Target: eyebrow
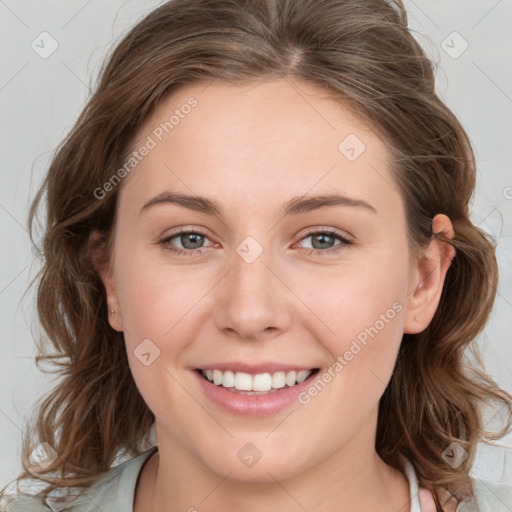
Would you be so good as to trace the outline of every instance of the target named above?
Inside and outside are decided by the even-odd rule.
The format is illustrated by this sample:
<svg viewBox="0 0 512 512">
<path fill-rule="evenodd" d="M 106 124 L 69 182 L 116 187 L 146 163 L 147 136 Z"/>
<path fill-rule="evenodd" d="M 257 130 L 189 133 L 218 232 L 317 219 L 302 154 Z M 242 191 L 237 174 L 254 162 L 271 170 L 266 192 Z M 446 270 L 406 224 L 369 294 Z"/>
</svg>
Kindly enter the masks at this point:
<svg viewBox="0 0 512 512">
<path fill-rule="evenodd" d="M 342 206 L 362 207 L 367 210 L 377 214 L 377 210 L 372 205 L 361 199 L 356 199 L 340 194 L 336 194 L 332 193 L 305 197 L 303 196 L 298 196 L 285 203 L 281 209 L 281 214 L 284 216 L 301 214 L 325 207 Z M 168 190 L 159 194 L 144 204 L 140 211 L 139 215 L 151 207 L 163 204 L 175 204 L 194 211 L 223 218 L 224 214 L 223 208 L 215 201 L 205 197 L 190 195 L 174 192 Z"/>
</svg>

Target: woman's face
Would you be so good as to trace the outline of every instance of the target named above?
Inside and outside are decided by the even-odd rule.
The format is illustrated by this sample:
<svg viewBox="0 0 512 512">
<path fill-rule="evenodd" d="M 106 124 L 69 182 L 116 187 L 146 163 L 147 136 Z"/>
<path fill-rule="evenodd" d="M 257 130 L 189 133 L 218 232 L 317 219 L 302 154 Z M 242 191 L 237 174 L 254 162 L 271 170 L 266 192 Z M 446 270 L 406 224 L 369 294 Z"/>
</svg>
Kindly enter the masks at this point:
<svg viewBox="0 0 512 512">
<path fill-rule="evenodd" d="M 165 100 L 141 129 L 132 148 L 138 160 L 120 186 L 112 272 L 104 276 L 113 327 L 124 332 L 130 366 L 141 395 L 155 415 L 160 455 L 171 452 L 199 468 L 246 482 L 284 479 L 341 455 L 354 468 L 373 457 L 378 404 L 393 371 L 403 332 L 421 332 L 433 316 L 440 290 L 425 280 L 426 296 L 416 287 L 431 270 L 411 260 L 407 242 L 404 206 L 390 172 L 390 159 L 386 146 L 362 120 L 312 86 L 277 79 L 241 87 L 215 82 L 184 87 Z M 282 390 L 260 396 L 238 394 L 205 381 L 196 369 L 241 370 L 264 387 L 269 383 Z M 319 368 L 318 372 L 296 387 L 282 389 L 282 375 L 273 373 L 281 364 L 282 370 Z M 216 372 L 227 386 L 231 375 Z M 191 197 L 172 202 L 171 194 Z"/>
</svg>

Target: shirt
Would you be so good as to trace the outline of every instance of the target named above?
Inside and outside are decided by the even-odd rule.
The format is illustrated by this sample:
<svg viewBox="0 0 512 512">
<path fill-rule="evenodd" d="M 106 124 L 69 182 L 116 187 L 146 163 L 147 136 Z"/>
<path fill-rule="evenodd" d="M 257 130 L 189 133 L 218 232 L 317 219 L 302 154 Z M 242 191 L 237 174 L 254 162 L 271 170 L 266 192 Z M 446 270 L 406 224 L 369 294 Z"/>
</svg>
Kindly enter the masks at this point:
<svg viewBox="0 0 512 512">
<path fill-rule="evenodd" d="M 51 497 L 45 503 L 41 498 L 24 494 L 17 495 L 16 500 L 8 506 L 7 512 L 68 512 L 133 512 L 133 506 L 136 484 L 144 463 L 159 448 L 155 446 L 138 456 L 123 462 L 112 468 L 101 478 L 90 487 L 86 489 L 77 497 L 71 498 L 67 505 L 61 504 L 56 506 Z M 475 486 L 475 493 L 476 503 L 460 502 L 457 508 L 457 512 L 512 512 L 512 485 L 494 483 L 479 479 L 473 479 Z M 404 463 L 404 472 L 409 483 L 411 507 L 409 512 L 421 512 L 418 494 L 419 487 L 414 467 L 407 457 L 402 456 Z"/>
</svg>

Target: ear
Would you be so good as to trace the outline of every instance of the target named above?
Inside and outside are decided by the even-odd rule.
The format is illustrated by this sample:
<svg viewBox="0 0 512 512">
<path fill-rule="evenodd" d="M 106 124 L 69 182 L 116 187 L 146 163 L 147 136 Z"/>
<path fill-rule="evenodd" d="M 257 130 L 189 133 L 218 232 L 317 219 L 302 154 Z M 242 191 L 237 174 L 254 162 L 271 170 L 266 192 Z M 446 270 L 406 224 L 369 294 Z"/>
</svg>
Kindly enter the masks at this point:
<svg viewBox="0 0 512 512">
<path fill-rule="evenodd" d="M 423 254 L 418 258 L 412 271 L 412 283 L 414 287 L 413 291 L 408 295 L 407 308 L 404 325 L 404 333 L 415 334 L 424 331 L 431 321 L 436 311 L 442 292 L 447 271 L 456 252 L 454 247 L 440 240 L 434 236 L 440 234 L 444 237 L 450 239 L 454 237 L 454 231 L 450 218 L 443 214 L 437 214 L 433 220 L 433 234 L 430 244 Z"/>
<path fill-rule="evenodd" d="M 98 273 L 102 281 L 106 291 L 107 303 L 107 314 L 111 327 L 117 331 L 122 332 L 123 328 L 122 319 L 112 270 L 110 262 L 107 257 L 106 252 L 106 239 L 103 233 L 96 229 L 90 233 L 88 242 L 89 252 L 95 269 Z"/>
</svg>

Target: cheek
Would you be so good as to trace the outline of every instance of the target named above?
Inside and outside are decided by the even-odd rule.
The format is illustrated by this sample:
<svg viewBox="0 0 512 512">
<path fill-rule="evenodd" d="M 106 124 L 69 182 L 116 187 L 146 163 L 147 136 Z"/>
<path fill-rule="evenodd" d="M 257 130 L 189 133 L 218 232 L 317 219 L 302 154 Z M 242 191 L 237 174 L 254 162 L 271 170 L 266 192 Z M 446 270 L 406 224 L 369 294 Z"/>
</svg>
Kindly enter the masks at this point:
<svg viewBox="0 0 512 512">
<path fill-rule="evenodd" d="M 202 279 L 189 279 L 182 269 L 165 264 L 152 264 L 132 253 L 129 257 L 120 258 L 118 269 L 116 286 L 123 319 L 124 337 L 131 371 L 140 393 L 150 408 L 158 417 L 163 418 L 172 410 L 178 410 L 186 397 L 175 379 L 180 381 L 184 363 L 183 356 L 188 346 L 195 337 L 193 332 L 202 323 L 197 319 L 202 310 L 201 298 L 204 294 L 205 275 Z"/>
<path fill-rule="evenodd" d="M 306 329 L 312 331 L 322 343 L 332 359 L 333 364 L 339 362 L 330 372 L 337 377 L 332 379 L 335 389 L 343 388 L 343 395 L 357 397 L 365 389 L 377 399 L 384 389 L 391 376 L 402 338 L 405 307 L 405 300 L 407 293 L 407 253 L 397 250 L 382 254 L 373 260 L 369 258 L 316 278 L 308 283 L 314 283 L 314 287 L 303 287 L 304 301 L 314 313 L 307 322 Z"/>
<path fill-rule="evenodd" d="M 200 402 L 191 398 L 187 377 L 184 367 L 188 366 L 187 353 L 203 327 L 207 304 L 205 293 L 212 288 L 216 281 L 211 270 L 201 269 L 200 264 L 192 269 L 162 261 L 148 264 L 148 259 L 133 254 L 119 263 L 119 301 L 123 315 L 124 335 L 130 368 L 137 387 L 144 401 L 166 431 L 179 441 L 180 445 L 199 452 L 194 440 L 208 438 L 206 432 L 216 431 L 216 424 L 210 422 L 211 417 L 205 414 Z M 216 440 L 208 450 L 214 453 L 219 444 Z M 144 361 L 144 353 L 149 353 L 149 361 Z M 226 456 L 223 452 L 218 454 L 219 461 Z M 184 415 L 178 414 L 185 409 L 191 413 Z M 201 427 L 197 421 L 198 417 L 202 418 Z"/>
<path fill-rule="evenodd" d="M 354 337 L 366 327 L 370 327 L 397 302 L 404 306 L 408 278 L 406 258 L 397 252 L 386 255 L 379 254 L 373 259 L 367 257 L 354 260 L 345 265 L 319 272 L 312 277 L 305 274 L 297 278 L 294 285 L 297 292 L 316 315 L 317 323 L 323 323 L 334 339 L 341 338 Z M 394 316 L 395 307 L 387 316 Z"/>
<path fill-rule="evenodd" d="M 141 250 L 139 254 L 135 252 L 120 257 L 116 265 L 119 270 L 116 274 L 116 287 L 123 318 L 126 343 L 132 348 L 147 338 L 153 340 L 161 350 L 167 353 L 179 352 L 181 340 L 185 340 L 193 325 L 196 325 L 203 306 L 201 299 L 207 289 L 211 288 L 211 272 L 199 265 L 192 270 L 179 265 L 173 265 L 160 256 L 155 263 L 155 258 L 149 258 Z"/>
</svg>

